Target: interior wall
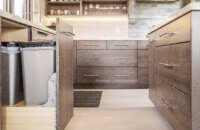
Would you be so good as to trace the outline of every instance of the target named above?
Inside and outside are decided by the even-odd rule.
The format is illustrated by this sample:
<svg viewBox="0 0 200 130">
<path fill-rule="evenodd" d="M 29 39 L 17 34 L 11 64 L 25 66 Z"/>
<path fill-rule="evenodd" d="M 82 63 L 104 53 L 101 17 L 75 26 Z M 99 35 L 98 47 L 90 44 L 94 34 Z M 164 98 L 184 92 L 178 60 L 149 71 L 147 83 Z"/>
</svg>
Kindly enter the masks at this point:
<svg viewBox="0 0 200 130">
<path fill-rule="evenodd" d="M 134 0 L 130 0 L 129 5 L 129 37 L 136 38 L 146 38 L 147 33 L 149 29 L 153 26 L 158 24 L 164 20 L 171 15 L 178 11 L 178 10 L 186 3 L 180 0 L 176 2 L 135 2 Z"/>
<path fill-rule="evenodd" d="M 73 30 L 75 34 L 75 38 L 80 39 L 109 39 L 114 38 L 112 39 L 121 38 L 127 38 L 128 36 L 128 18 L 127 16 L 115 17 L 98 17 L 92 16 L 94 17 L 88 16 L 82 16 L 78 17 L 70 17 L 64 18 L 62 19 L 68 23 L 68 24 L 73 26 Z M 45 23 L 48 25 L 49 25 L 53 22 L 51 21 L 55 21 L 55 18 L 47 18 L 46 20 L 44 19 L 43 21 L 47 21 L 43 23 Z"/>
<path fill-rule="evenodd" d="M 97 17 L 93 18 L 89 18 L 86 16 L 81 16 L 73 18 L 68 17 L 64 18 L 69 24 L 73 26 L 75 35 L 76 34 L 77 39 L 88 39 L 119 38 L 126 38 L 145 39 L 148 31 L 151 27 L 158 24 L 164 20 L 171 15 L 178 11 L 184 5 L 187 0 L 180 0 L 176 2 L 136 2 L 133 0 L 129 0 L 129 18 L 114 19 L 110 18 L 109 20 L 105 18 L 101 18 L 100 16 L 99 20 Z M 52 24 L 48 21 L 55 21 L 55 18 L 43 18 L 43 21 L 44 25 L 50 25 Z M 42 12 L 42 16 L 44 16 L 45 12 L 45 0 L 40 0 L 41 8 Z"/>
</svg>

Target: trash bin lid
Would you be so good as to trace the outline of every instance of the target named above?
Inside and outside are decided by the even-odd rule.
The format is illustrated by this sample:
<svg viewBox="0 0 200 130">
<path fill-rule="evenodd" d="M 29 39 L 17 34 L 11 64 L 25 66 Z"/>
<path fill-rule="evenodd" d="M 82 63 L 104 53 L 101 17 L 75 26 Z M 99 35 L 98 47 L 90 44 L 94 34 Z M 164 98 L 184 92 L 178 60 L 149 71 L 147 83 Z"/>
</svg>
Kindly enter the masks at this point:
<svg viewBox="0 0 200 130">
<path fill-rule="evenodd" d="M 19 43 L 19 44 L 21 48 L 34 47 L 52 47 L 56 45 L 56 42 L 23 42 Z"/>
<path fill-rule="evenodd" d="M 16 42 L 2 42 L 1 45 L 1 53 L 13 54 L 20 53 L 20 51 L 19 44 Z"/>
<path fill-rule="evenodd" d="M 10 41 L 12 42 L 3 42 L 2 41 L 1 46 L 8 47 L 18 47 L 20 45 L 18 43 L 20 42 L 14 42 Z"/>
</svg>

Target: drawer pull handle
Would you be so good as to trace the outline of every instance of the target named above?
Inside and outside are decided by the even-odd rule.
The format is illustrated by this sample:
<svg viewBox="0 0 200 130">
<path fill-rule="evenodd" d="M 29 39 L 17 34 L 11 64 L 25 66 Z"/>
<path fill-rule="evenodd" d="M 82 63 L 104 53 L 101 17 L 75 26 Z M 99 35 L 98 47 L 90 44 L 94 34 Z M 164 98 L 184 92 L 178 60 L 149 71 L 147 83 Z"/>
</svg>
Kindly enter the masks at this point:
<svg viewBox="0 0 200 130">
<path fill-rule="evenodd" d="M 127 44 L 118 44 L 115 46 L 130 46 Z"/>
<path fill-rule="evenodd" d="M 89 59 L 98 60 L 100 58 L 83 58 L 85 59 Z"/>
<path fill-rule="evenodd" d="M 165 33 L 160 35 L 159 37 L 167 37 L 171 36 L 175 34 L 174 32 L 167 32 Z"/>
<path fill-rule="evenodd" d="M 84 77 L 99 77 L 99 75 L 91 75 L 85 74 Z"/>
<path fill-rule="evenodd" d="M 176 65 L 164 63 L 159 63 L 159 64 L 164 66 L 167 67 L 175 67 Z"/>
<path fill-rule="evenodd" d="M 83 46 L 101 46 L 98 44 L 86 44 Z"/>
<path fill-rule="evenodd" d="M 132 57 L 115 57 L 115 59 L 130 59 Z"/>
<path fill-rule="evenodd" d="M 63 33 L 68 36 L 74 36 L 76 35 L 71 32 L 62 31 L 61 33 Z"/>
<path fill-rule="evenodd" d="M 165 101 L 166 100 L 162 99 L 160 100 L 162 104 L 163 104 L 165 108 L 169 109 L 171 112 L 173 109 L 173 107 L 168 106 Z"/>
<path fill-rule="evenodd" d="M 130 75 L 115 75 L 115 77 L 130 77 Z"/>
<path fill-rule="evenodd" d="M 40 35 L 47 36 L 50 35 L 46 33 L 41 31 L 38 31 L 36 32 Z"/>
</svg>

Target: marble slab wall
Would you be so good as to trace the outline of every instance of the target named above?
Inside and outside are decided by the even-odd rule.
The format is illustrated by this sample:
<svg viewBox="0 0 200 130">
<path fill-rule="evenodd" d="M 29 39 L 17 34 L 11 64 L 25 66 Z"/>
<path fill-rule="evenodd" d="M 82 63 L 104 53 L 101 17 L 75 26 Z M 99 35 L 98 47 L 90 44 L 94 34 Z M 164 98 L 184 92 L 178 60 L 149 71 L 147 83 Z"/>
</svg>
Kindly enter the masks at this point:
<svg viewBox="0 0 200 130">
<path fill-rule="evenodd" d="M 148 31 L 151 27 L 157 24 L 158 24 L 171 15 L 178 11 L 184 4 L 184 2 L 180 0 L 181 1 L 173 2 L 135 2 L 134 0 L 130 0 L 129 5 L 129 37 L 136 38 L 145 38 Z"/>
</svg>

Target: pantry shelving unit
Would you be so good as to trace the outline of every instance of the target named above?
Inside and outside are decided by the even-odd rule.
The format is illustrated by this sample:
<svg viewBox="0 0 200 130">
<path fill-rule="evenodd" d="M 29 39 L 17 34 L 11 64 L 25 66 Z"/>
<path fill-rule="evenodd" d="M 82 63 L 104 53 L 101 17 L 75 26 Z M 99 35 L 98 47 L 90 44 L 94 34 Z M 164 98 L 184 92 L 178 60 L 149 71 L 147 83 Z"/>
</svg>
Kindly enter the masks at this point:
<svg viewBox="0 0 200 130">
<path fill-rule="evenodd" d="M 128 15 L 128 4 L 129 4 L 128 0 L 70 0 L 56 1 L 46 0 L 46 15 L 55 16 L 55 15 L 57 16 L 76 15 L 92 15 L 96 16 L 101 15 Z M 65 12 L 71 12 L 69 13 L 63 13 Z M 60 11 L 58 14 L 58 10 Z"/>
</svg>

